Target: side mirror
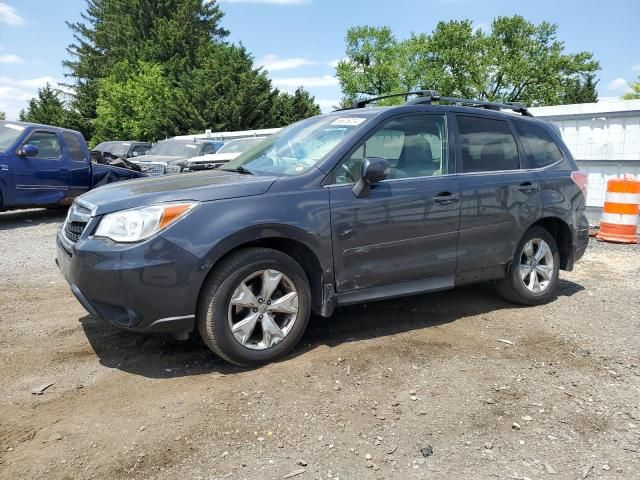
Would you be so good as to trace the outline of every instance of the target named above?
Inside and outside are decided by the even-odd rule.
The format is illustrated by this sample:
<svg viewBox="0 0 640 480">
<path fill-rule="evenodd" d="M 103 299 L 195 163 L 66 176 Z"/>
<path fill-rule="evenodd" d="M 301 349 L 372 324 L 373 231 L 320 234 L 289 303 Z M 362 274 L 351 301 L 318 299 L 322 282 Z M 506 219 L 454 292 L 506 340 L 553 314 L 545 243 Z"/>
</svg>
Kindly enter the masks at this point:
<svg viewBox="0 0 640 480">
<path fill-rule="evenodd" d="M 17 151 L 17 155 L 24 158 L 27 157 L 35 157 L 39 154 L 39 150 L 38 149 L 35 145 L 31 144 L 25 144 Z"/>
<path fill-rule="evenodd" d="M 386 159 L 378 157 L 368 157 L 363 160 L 361 167 L 361 175 L 359 181 L 353 186 L 353 194 L 358 198 L 362 198 L 368 196 L 371 185 L 383 181 L 387 176 L 389 172 L 389 165 Z"/>
</svg>

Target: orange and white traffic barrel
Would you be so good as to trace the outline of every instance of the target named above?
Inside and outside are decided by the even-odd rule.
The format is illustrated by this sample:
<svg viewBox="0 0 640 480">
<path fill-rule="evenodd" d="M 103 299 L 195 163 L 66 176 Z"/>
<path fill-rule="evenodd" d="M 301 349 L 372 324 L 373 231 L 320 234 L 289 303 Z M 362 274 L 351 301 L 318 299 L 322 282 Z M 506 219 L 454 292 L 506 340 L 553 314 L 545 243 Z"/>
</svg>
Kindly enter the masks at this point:
<svg viewBox="0 0 640 480">
<path fill-rule="evenodd" d="M 623 178 L 610 179 L 607 183 L 607 188 L 604 206 L 600 224 L 600 230 L 596 237 L 599 240 L 620 243 L 638 243 L 637 229 L 640 212 L 640 180 L 626 174 Z"/>
</svg>

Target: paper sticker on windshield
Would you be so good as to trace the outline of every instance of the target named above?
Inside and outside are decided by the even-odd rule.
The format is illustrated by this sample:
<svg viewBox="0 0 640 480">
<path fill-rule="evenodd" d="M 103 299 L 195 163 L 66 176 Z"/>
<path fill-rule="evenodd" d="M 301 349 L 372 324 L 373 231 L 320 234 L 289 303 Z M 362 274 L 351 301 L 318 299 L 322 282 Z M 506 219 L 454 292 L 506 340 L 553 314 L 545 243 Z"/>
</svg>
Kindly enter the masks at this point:
<svg viewBox="0 0 640 480">
<path fill-rule="evenodd" d="M 331 125 L 352 126 L 356 126 L 361 124 L 366 121 L 366 118 L 358 117 L 353 117 L 349 116 L 351 117 L 342 117 L 338 118 L 331 123 Z"/>
<path fill-rule="evenodd" d="M 190 148 L 194 148 L 194 149 L 198 147 L 195 145 L 187 144 L 186 147 Z"/>
<path fill-rule="evenodd" d="M 24 126 L 9 123 L 5 123 L 4 126 L 15 130 L 22 131 L 26 128 Z"/>
</svg>

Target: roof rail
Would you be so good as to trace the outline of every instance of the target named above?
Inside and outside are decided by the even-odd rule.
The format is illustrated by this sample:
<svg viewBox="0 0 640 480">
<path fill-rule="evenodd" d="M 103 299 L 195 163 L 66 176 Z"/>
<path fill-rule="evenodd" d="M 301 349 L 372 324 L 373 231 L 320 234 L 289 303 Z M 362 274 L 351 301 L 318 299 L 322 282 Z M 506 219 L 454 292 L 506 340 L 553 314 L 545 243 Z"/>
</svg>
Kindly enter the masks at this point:
<svg viewBox="0 0 640 480">
<path fill-rule="evenodd" d="M 415 95 L 416 98 L 406 101 L 406 104 L 411 105 L 425 104 L 430 105 L 433 101 L 449 103 L 454 105 L 458 105 L 499 111 L 502 110 L 510 110 L 525 116 L 534 117 L 523 104 L 518 102 L 507 102 L 501 103 L 451 97 L 441 97 L 435 90 L 419 90 L 415 91 L 386 95 L 370 98 L 363 100 L 354 101 L 351 108 L 354 109 L 364 108 L 367 104 L 389 98 L 402 97 L 406 98 L 411 95 Z"/>
</svg>

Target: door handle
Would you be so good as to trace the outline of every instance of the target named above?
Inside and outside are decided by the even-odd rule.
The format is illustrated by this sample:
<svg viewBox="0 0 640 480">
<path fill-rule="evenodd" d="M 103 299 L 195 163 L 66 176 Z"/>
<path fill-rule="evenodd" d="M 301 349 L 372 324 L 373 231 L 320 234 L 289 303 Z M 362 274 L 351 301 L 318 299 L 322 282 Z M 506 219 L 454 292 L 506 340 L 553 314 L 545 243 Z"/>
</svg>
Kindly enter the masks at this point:
<svg viewBox="0 0 640 480">
<path fill-rule="evenodd" d="M 454 202 L 459 202 L 459 194 L 455 193 L 447 192 L 441 192 L 432 198 L 437 204 L 445 205 L 450 204 Z"/>
<path fill-rule="evenodd" d="M 532 182 L 528 181 L 520 184 L 518 187 L 519 190 L 524 193 L 529 193 L 537 191 L 538 189 L 537 185 L 534 185 Z"/>
</svg>

